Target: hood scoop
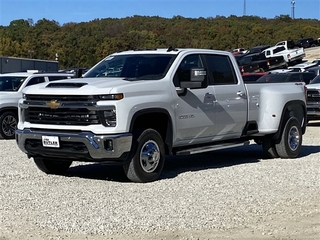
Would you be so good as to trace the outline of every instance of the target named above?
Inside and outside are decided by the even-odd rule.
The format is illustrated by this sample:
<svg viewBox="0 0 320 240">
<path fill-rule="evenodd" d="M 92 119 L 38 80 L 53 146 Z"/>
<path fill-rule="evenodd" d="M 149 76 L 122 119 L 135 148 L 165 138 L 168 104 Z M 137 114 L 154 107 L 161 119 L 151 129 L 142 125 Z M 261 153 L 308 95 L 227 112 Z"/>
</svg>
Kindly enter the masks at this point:
<svg viewBox="0 0 320 240">
<path fill-rule="evenodd" d="M 50 83 L 45 87 L 48 88 L 80 88 L 84 86 L 85 85 L 87 85 L 87 83 L 83 83 L 69 82 L 61 82 L 63 83 L 56 82 L 52 82 L 54 83 Z"/>
</svg>

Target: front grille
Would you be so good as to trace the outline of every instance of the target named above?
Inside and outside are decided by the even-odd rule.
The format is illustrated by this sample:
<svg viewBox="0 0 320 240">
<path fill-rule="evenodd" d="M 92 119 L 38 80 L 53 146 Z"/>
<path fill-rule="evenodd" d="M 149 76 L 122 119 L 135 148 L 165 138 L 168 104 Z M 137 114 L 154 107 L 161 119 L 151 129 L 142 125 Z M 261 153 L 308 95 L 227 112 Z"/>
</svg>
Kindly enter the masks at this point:
<svg viewBox="0 0 320 240">
<path fill-rule="evenodd" d="M 307 90 L 307 102 L 320 102 L 320 92 L 317 90 Z"/>
<path fill-rule="evenodd" d="M 85 125 L 100 124 L 100 119 L 99 119 L 97 111 L 91 111 L 85 108 L 60 108 L 54 109 L 42 107 L 30 107 L 25 110 L 25 120 L 28 122 L 38 124 L 42 124 L 65 125 Z"/>
<path fill-rule="evenodd" d="M 85 126 L 97 124 L 101 124 L 99 116 L 99 112 L 94 109 L 97 101 L 97 96 L 75 95 L 26 95 L 25 104 L 29 106 L 22 111 L 25 117 L 25 121 L 36 124 L 68 125 L 78 125 Z M 52 102 L 53 106 L 49 104 Z"/>
</svg>

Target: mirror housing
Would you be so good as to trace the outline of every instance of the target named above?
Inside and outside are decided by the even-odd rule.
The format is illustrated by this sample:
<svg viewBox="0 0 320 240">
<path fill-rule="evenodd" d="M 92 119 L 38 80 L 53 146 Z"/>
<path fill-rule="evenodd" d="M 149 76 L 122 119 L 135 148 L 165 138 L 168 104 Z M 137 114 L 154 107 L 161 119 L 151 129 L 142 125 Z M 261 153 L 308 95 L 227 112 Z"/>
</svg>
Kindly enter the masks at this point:
<svg viewBox="0 0 320 240">
<path fill-rule="evenodd" d="M 183 88 L 204 88 L 203 83 L 206 82 L 207 76 L 207 71 L 203 68 L 191 68 L 190 73 L 190 80 L 188 81 L 181 81 L 180 83 L 180 87 Z"/>
</svg>

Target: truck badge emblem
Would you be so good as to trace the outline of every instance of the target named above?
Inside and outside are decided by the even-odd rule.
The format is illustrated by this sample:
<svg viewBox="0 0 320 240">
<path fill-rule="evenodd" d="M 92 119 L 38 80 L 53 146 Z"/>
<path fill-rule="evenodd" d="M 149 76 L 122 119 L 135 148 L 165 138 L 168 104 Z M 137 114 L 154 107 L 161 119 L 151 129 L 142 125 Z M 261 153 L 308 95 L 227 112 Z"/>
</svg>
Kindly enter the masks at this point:
<svg viewBox="0 0 320 240">
<path fill-rule="evenodd" d="M 57 100 L 51 100 L 51 101 L 46 103 L 46 106 L 51 108 L 52 109 L 59 108 L 57 107 L 61 106 L 61 103 L 57 102 Z"/>
</svg>

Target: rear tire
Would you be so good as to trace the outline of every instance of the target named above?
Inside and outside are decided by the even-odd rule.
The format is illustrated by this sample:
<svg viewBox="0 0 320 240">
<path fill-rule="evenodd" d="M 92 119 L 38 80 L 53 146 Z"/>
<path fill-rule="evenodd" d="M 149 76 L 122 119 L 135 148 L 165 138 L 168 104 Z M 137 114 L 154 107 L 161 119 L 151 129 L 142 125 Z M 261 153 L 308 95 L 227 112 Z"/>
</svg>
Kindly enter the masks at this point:
<svg viewBox="0 0 320 240">
<path fill-rule="evenodd" d="M 142 183 L 149 182 L 157 180 L 160 176 L 162 172 L 164 166 L 165 158 L 165 150 L 163 141 L 161 136 L 156 130 L 152 129 L 146 129 L 144 130 L 140 130 L 133 133 L 133 137 L 132 154 L 129 162 L 124 165 L 124 171 L 126 175 L 131 181 L 136 182 Z"/>
<path fill-rule="evenodd" d="M 18 120 L 17 115 L 13 112 L 4 112 L 0 117 L 0 135 L 1 135 L 3 139 L 14 139 L 15 137 L 15 131 L 17 127 L 17 124 Z"/>
<path fill-rule="evenodd" d="M 33 157 L 36 165 L 40 170 L 48 174 L 64 174 L 69 168 L 72 163 L 72 161 L 57 160 L 47 159 L 40 157 Z"/>
<path fill-rule="evenodd" d="M 299 122 L 296 118 L 292 117 L 290 118 L 289 118 L 284 127 L 281 135 L 280 142 L 275 144 L 276 150 L 278 154 L 281 158 L 296 158 L 299 154 L 301 149 L 302 141 L 302 130 Z"/>
</svg>

